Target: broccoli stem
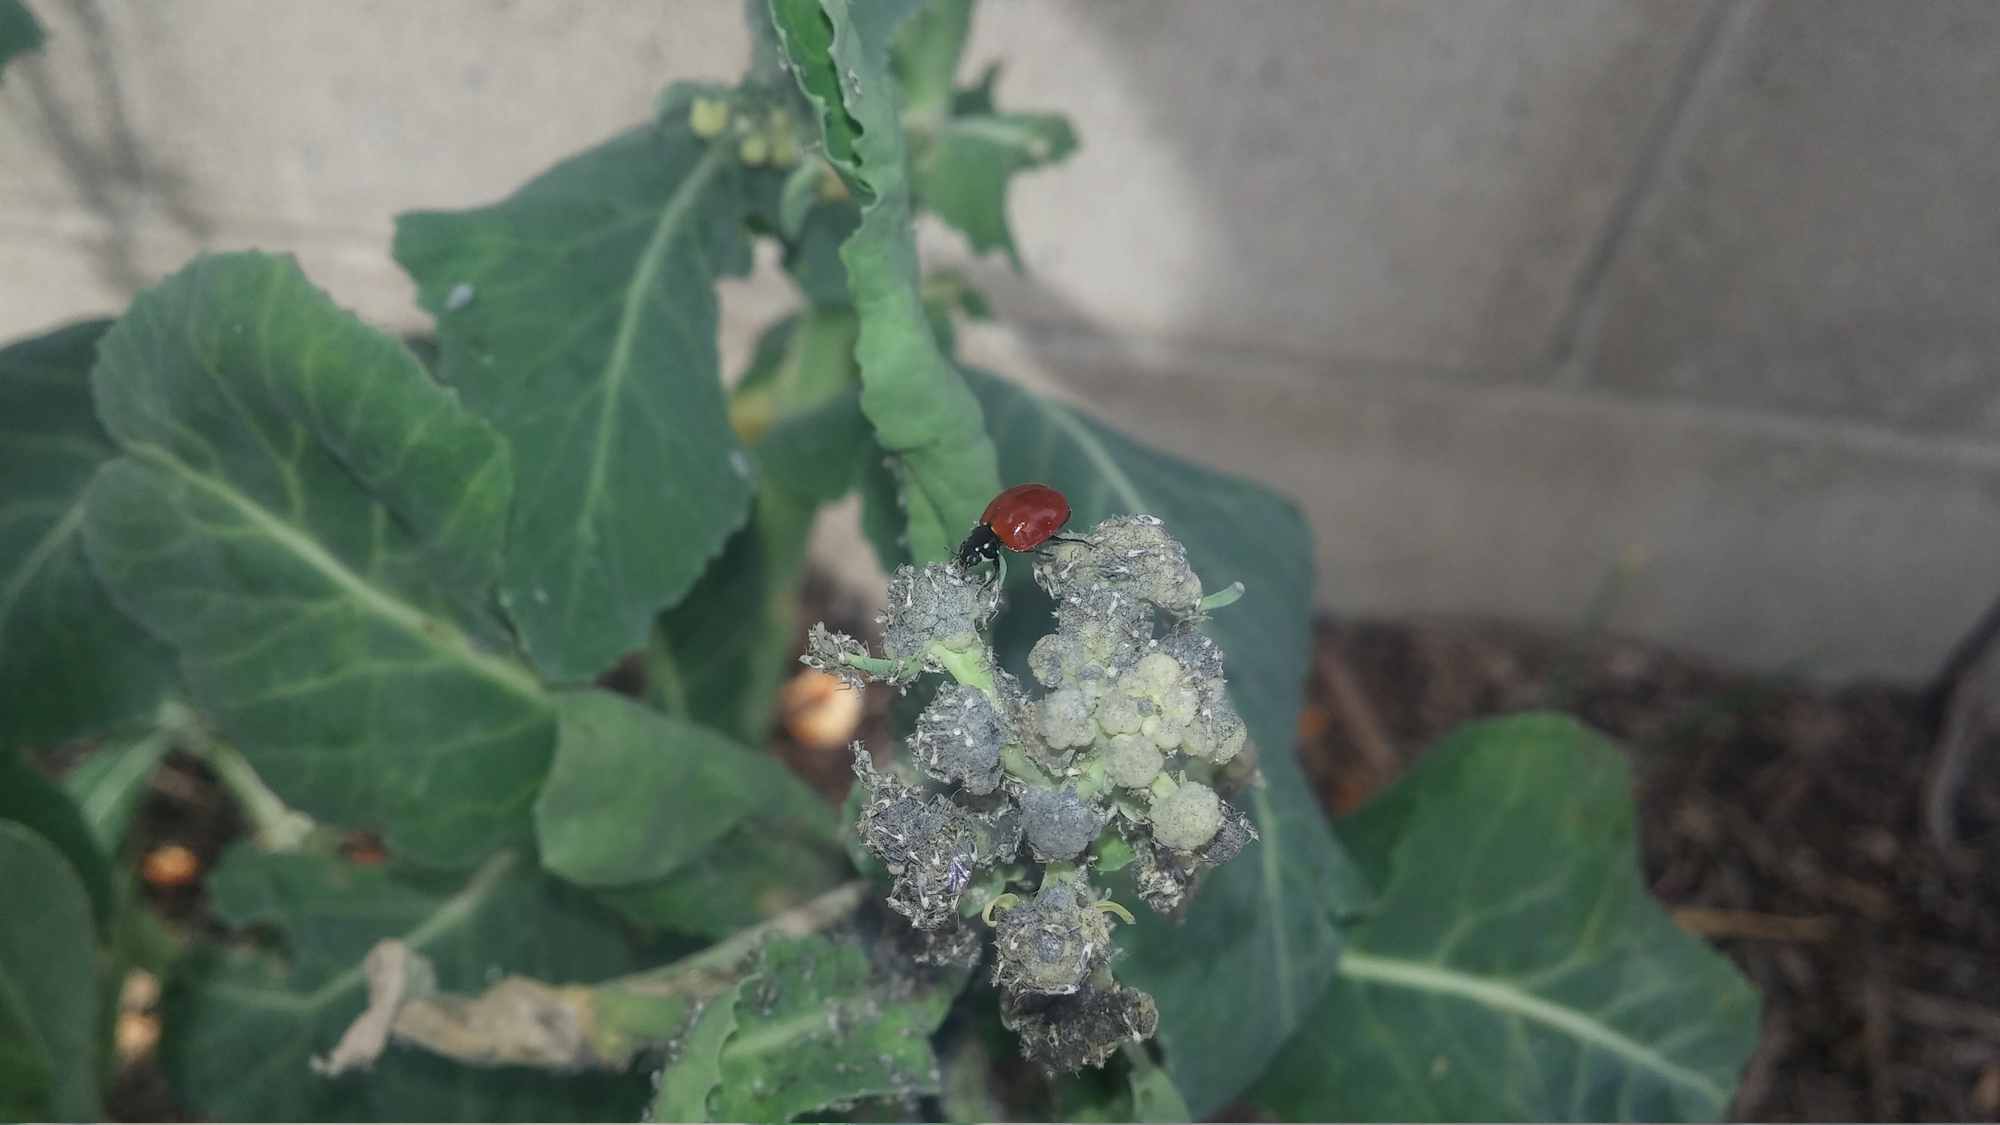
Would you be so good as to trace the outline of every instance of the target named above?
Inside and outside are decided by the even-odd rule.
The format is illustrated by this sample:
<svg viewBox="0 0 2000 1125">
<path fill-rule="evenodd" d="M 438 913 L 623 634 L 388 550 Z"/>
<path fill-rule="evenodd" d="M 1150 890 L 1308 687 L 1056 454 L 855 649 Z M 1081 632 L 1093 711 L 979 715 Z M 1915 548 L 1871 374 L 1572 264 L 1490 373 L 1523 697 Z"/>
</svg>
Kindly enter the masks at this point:
<svg viewBox="0 0 2000 1125">
<path fill-rule="evenodd" d="M 928 655 L 959 683 L 977 689 L 996 705 L 1001 702 L 998 698 L 992 673 L 993 661 L 990 650 L 982 638 L 980 643 L 961 649 L 955 649 L 934 641 L 929 647 Z"/>
</svg>

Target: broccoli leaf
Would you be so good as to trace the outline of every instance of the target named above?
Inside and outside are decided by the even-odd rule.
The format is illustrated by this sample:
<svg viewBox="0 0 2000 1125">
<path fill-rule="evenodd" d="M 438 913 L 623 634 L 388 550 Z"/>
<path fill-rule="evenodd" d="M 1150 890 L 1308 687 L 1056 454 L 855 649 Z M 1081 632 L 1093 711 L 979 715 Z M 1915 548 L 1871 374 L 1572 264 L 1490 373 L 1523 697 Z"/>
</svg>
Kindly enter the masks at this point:
<svg viewBox="0 0 2000 1125">
<path fill-rule="evenodd" d="M 1264 783 L 1235 797 L 1251 816 L 1262 839 L 1205 878 L 1184 923 L 1176 926 L 1142 910 L 1137 926 L 1121 927 L 1118 941 L 1130 954 L 1118 967 L 1119 979 L 1155 995 L 1165 1070 L 1197 1119 L 1214 1113 L 1264 1068 L 1331 978 L 1340 938 L 1332 920 L 1365 899 L 1362 881 L 1334 839 L 1294 757 L 1293 747 L 1311 608 L 1312 557 L 1306 527 L 1293 505 L 1268 490 L 1151 450 L 1070 408 L 1030 394 L 993 376 L 971 373 L 1009 480 L 1042 480 L 1066 492 L 1079 531 L 1112 514 L 1150 513 L 1186 546 L 1189 561 L 1210 589 L 1241 580 L 1249 590 L 1241 602 L 1217 612 L 1206 628 L 1225 650 L 1231 695 L 1259 748 Z"/>
<path fill-rule="evenodd" d="M 97 1077 L 100 1039 L 96 951 L 89 895 L 61 851 L 20 823 L 0 821 L 0 887 L 6 887 L 7 907 L 0 911 L 0 1120 L 101 1120 Z"/>
<path fill-rule="evenodd" d="M 702 1122 L 711 1120 L 708 1105 L 711 1094 L 722 1081 L 722 1049 L 738 1027 L 737 1003 L 745 982 L 737 982 L 702 1008 L 691 1027 L 679 1037 L 678 1046 L 659 1074 L 657 1089 L 647 1119 L 654 1122 Z"/>
<path fill-rule="evenodd" d="M 1715 1120 L 1722 1117 L 1757 1036 L 1758 996 L 1726 958 L 1677 927 L 1646 891 L 1638 866 L 1629 774 L 1620 749 L 1566 717 L 1531 715 L 1472 724 L 1429 751 L 1404 779 L 1349 820 L 1358 854 L 1382 879 L 1376 912 L 1351 933 L 1337 980 L 1252 1096 L 1282 1117 L 1310 1116 L 1357 1120 Z"/>
<path fill-rule="evenodd" d="M 536 677 L 508 653 L 508 634 L 488 610 L 513 478 L 505 442 L 427 376 L 411 353 L 334 306 L 287 258 L 234 254 L 203 258 L 141 295 L 104 338 L 94 380 L 99 415 L 125 454 L 98 471 L 85 498 L 84 535 L 91 560 L 120 606 L 175 646 L 192 696 L 285 800 L 322 821 L 384 828 L 393 852 L 441 864 L 462 864 L 529 833 L 528 811 L 553 748 L 553 706 Z"/>
<path fill-rule="evenodd" d="M 896 976 L 874 964 L 859 943 L 811 937 L 771 940 L 760 950 L 757 968 L 737 995 L 735 1031 L 720 1056 L 721 1082 L 711 1099 L 715 1120 L 780 1122 L 801 1113 L 868 1097 L 937 1093 L 940 1075 L 928 1038 L 942 1021 L 966 974 L 963 970 L 927 970 L 914 979 Z"/>
<path fill-rule="evenodd" d="M 0 504 L 0 580 L 0 697 L 9 701 L 0 715 L 0 747 L 61 742 L 151 715 L 173 688 L 173 652 L 119 612 L 90 570 L 81 539 L 85 491 L 94 472 L 118 453 L 93 412 L 89 375 L 107 320 L 72 325 L 0 350 L 0 477 L 9 483 Z"/>
<path fill-rule="evenodd" d="M 100 930 L 109 930 L 114 909 L 112 870 L 103 849 L 76 805 L 63 790 L 32 767 L 19 753 L 0 746 L 0 822 L 13 822 L 33 831 L 64 856 L 89 895 L 93 915 Z"/>
<path fill-rule="evenodd" d="M 1065 159 L 1076 147 L 1075 133 L 1065 116 L 1045 113 L 987 113 L 952 117 L 939 122 L 926 137 L 912 168 L 919 203 L 965 234 L 976 253 L 1002 248 L 1018 269 L 1022 264 L 1006 218 L 1006 192 L 1011 176 Z"/>
<path fill-rule="evenodd" d="M 544 867 L 574 882 L 597 887 L 659 879 L 690 863 L 750 815 L 782 808 L 798 813 L 820 829 L 832 849 L 832 816 L 794 776 L 770 756 L 753 752 L 707 728 L 653 711 L 624 697 L 594 688 L 560 694 L 556 759 L 534 808 L 537 837 Z"/>
<path fill-rule="evenodd" d="M 419 284 L 423 305 L 437 315 L 443 353 L 441 377 L 508 438 L 520 463 L 535 467 L 518 481 L 499 594 L 530 658 L 550 679 L 586 681 L 644 642 L 655 615 L 684 595 L 746 517 L 751 495 L 750 462 L 729 426 L 719 376 L 717 278 L 749 268 L 741 170 L 729 142 L 710 143 L 695 135 L 679 94 L 670 93 L 658 125 L 632 130 L 552 168 L 497 205 L 462 212 L 406 213 L 398 221 L 394 255 Z"/>
<path fill-rule="evenodd" d="M 924 310 L 913 227 L 909 159 L 901 121 L 901 98 L 890 67 L 889 45 L 900 21 L 912 11 L 912 0 L 773 0 L 773 14 L 786 53 L 804 93 L 817 109 L 829 153 L 865 200 L 860 224 L 841 249 L 861 328 L 856 354 L 863 380 L 862 406 L 882 447 L 899 462 L 901 491 L 911 553 L 920 561 L 943 560 L 1000 485 L 994 449 L 981 421 L 978 401 L 938 345 Z"/>
<path fill-rule="evenodd" d="M 737 826 L 704 852 L 663 879 L 595 890 L 597 899 L 649 930 L 720 939 L 814 898 L 853 876 L 842 853 L 826 841 L 825 807 L 813 799 L 815 806 L 778 806 Z"/>
</svg>

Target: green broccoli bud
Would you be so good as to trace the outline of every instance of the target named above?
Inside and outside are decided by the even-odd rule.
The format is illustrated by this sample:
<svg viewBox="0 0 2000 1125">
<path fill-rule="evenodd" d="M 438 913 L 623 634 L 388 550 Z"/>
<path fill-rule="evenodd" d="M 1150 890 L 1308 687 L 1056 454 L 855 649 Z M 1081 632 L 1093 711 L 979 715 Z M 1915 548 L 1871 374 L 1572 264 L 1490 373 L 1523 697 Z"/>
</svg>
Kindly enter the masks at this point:
<svg viewBox="0 0 2000 1125">
<path fill-rule="evenodd" d="M 1125 908 L 1100 897 L 1091 880 L 1119 867 L 1130 871 L 1146 904 L 1168 916 L 1184 912 L 1199 879 L 1257 837 L 1249 820 L 1202 781 L 1175 781 L 1165 773 L 1173 754 L 1217 764 L 1245 758 L 1246 731 L 1228 698 L 1221 650 L 1198 630 L 1208 611 L 1230 599 L 1204 598 L 1182 548 L 1153 516 L 1104 520 L 1077 541 L 1050 542 L 1038 555 L 1033 577 L 1055 602 L 1056 629 L 1033 644 L 1027 666 L 1042 691 L 1038 698 L 998 666 L 986 637 L 1003 584 L 980 582 L 956 563 L 899 567 L 889 584 L 880 658 L 852 639 L 816 626 L 804 660 L 856 684 L 877 679 L 903 687 L 926 671 L 950 676 L 918 719 L 909 741 L 914 764 L 929 780 L 922 786 L 876 771 L 859 751 L 857 835 L 892 877 L 887 904 L 913 923 L 904 950 L 925 963 L 965 964 L 977 955 L 978 933 L 965 920 L 976 916 L 993 928 L 1004 1021 L 1020 1033 L 1024 1053 L 1056 1072 L 1102 1064 L 1121 1042 L 1151 1035 L 1158 1018 L 1151 998 L 1114 980 L 1111 913 L 1132 920 Z M 1233 787 L 1254 772 L 1246 759 L 1234 772 L 1197 771 Z M 1043 865 L 1037 892 L 1024 903 L 1022 890 L 1034 880 L 1033 864 Z"/>
<path fill-rule="evenodd" d="M 1209 871 L 1233 858 L 1258 835 L 1246 814 L 1225 803 L 1222 808 L 1224 821 L 1210 841 L 1193 852 L 1174 852 L 1156 843 L 1141 842 L 1137 847 L 1138 863 L 1134 875 L 1135 886 L 1142 900 L 1156 913 L 1175 919 L 1184 911 L 1199 879 Z"/>
<path fill-rule="evenodd" d="M 1209 842 L 1223 824 L 1223 804 L 1212 788 L 1197 781 L 1184 781 L 1164 796 L 1155 798 L 1151 806 L 1150 817 L 1153 839 L 1161 845 L 1177 851 L 1191 851 Z"/>
<path fill-rule="evenodd" d="M 1124 691 L 1122 681 L 1120 687 L 1108 693 L 1099 702 L 1095 712 L 1096 725 L 1107 735 L 1135 734 L 1140 730 L 1144 717 L 1139 709 L 1143 701 Z"/>
<path fill-rule="evenodd" d="M 1247 728 L 1227 697 L 1221 697 L 1201 708 L 1195 722 L 1184 732 L 1182 748 L 1188 754 L 1220 764 L 1225 764 L 1237 756 L 1247 743 Z"/>
<path fill-rule="evenodd" d="M 1037 706 L 1038 728 L 1045 742 L 1053 749 L 1088 746 L 1097 734 L 1089 706 L 1081 692 L 1074 688 L 1062 688 L 1044 697 Z"/>
<path fill-rule="evenodd" d="M 1130 789 L 1146 789 L 1160 773 L 1165 763 L 1165 756 L 1152 742 L 1140 735 L 1126 734 L 1112 737 L 1106 746 L 1103 758 L 1106 778 L 1115 786 Z"/>
</svg>

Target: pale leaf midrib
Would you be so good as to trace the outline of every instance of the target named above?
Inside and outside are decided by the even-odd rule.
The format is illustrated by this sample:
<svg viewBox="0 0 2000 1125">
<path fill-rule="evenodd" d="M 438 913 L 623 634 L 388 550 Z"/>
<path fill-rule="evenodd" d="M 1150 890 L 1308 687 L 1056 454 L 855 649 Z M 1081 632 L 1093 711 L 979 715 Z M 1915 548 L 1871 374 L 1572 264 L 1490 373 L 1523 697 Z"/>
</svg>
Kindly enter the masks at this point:
<svg viewBox="0 0 2000 1125">
<path fill-rule="evenodd" d="M 625 289 L 618 328 L 600 378 L 598 432 L 584 494 L 578 499 L 576 525 L 580 534 L 593 519 L 605 484 L 613 429 L 622 404 L 622 388 L 631 371 L 638 330 L 647 295 L 655 285 L 667 253 L 707 185 L 726 163 L 727 155 L 721 146 L 711 146 L 669 197 Z"/>
<path fill-rule="evenodd" d="M 22 558 L 4 587 L 0 587 L 0 636 L 4 631 L 13 614 L 22 593 L 34 578 L 48 563 L 81 525 L 84 517 L 83 503 L 80 496 L 48 530 Z"/>
<path fill-rule="evenodd" d="M 172 744 L 173 738 L 168 732 L 156 728 L 130 743 L 114 751 L 118 756 L 92 789 L 82 795 L 71 791 L 71 796 L 76 799 L 88 825 L 95 831 L 106 821 L 116 806 L 120 792 L 152 772 L 160 756 Z M 108 842 L 114 849 L 117 841 Z"/>
<path fill-rule="evenodd" d="M 189 466 L 160 446 L 145 444 L 128 447 L 133 456 L 174 473 L 236 510 L 262 534 L 321 574 L 363 608 L 451 656 L 455 661 L 523 698 L 545 707 L 548 701 L 539 680 L 513 661 L 482 650 L 450 622 L 426 613 L 364 580 L 314 539 L 227 484 Z"/>
<path fill-rule="evenodd" d="M 1279 825 L 1266 790 L 1257 787 L 1251 791 L 1251 802 L 1263 829 L 1260 860 L 1265 895 L 1275 914 L 1283 898 Z M 1297 998 L 1287 983 L 1292 980 L 1292 959 L 1283 918 L 1275 916 L 1270 919 L 1273 967 L 1279 986 L 1277 990 L 1280 1026 L 1288 1030 L 1297 1023 Z"/>
<path fill-rule="evenodd" d="M 442 902 L 417 925 L 397 937 L 412 950 L 421 952 L 435 939 L 457 928 L 483 904 L 518 859 L 514 852 L 504 851 L 495 854 L 479 868 L 461 889 Z M 365 981 L 364 964 L 356 963 L 304 996 L 287 992 L 274 992 L 275 995 L 298 996 L 300 1008 L 319 1008 Z"/>
<path fill-rule="evenodd" d="M 1059 404 L 1037 400 L 1046 416 L 1076 443 L 1083 455 L 1099 473 L 1128 510 L 1136 513 L 1147 512 L 1149 505 L 1135 483 L 1117 462 L 1099 437 L 1072 412 Z"/>
<path fill-rule="evenodd" d="M 740 1031 L 727 1042 L 723 1050 L 724 1057 L 739 1059 L 746 1056 L 756 1057 L 790 1045 L 810 1033 L 826 1027 L 828 1022 L 828 1010 L 815 1008 L 803 1011 L 768 1024 L 749 1032 Z M 845 1006 L 842 1001 L 836 1000 L 829 1006 L 840 1009 Z"/>
<path fill-rule="evenodd" d="M 1050 158 L 1054 146 L 1033 127 L 1016 117 L 993 115 L 953 118 L 941 125 L 937 132 L 939 136 L 954 135 L 988 141 L 1018 152 L 1032 161 L 1040 162 Z"/>
<path fill-rule="evenodd" d="M 1356 981 L 1395 986 L 1457 997 L 1548 1027 L 1617 1056 L 1668 1081 L 1699 1092 L 1719 1106 L 1728 1102 L 1728 1092 L 1706 1075 L 1671 1060 L 1653 1048 L 1577 1010 L 1568 1008 L 1521 990 L 1505 982 L 1477 976 L 1437 964 L 1369 953 L 1350 947 L 1339 957 L 1338 974 Z"/>
</svg>

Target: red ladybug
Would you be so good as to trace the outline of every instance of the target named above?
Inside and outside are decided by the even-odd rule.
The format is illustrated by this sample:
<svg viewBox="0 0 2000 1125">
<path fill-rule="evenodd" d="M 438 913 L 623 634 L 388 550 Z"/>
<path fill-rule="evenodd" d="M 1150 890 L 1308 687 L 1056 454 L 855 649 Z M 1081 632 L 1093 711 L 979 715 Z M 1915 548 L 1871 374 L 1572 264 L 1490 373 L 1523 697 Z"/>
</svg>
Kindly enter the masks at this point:
<svg viewBox="0 0 2000 1125">
<path fill-rule="evenodd" d="M 996 559 L 1002 547 L 1015 552 L 1031 551 L 1050 539 L 1069 519 L 1070 507 L 1062 493 L 1044 484 L 1027 482 L 1004 490 L 987 505 L 977 525 L 958 548 L 957 557 L 961 565 L 969 568 Z"/>
</svg>

